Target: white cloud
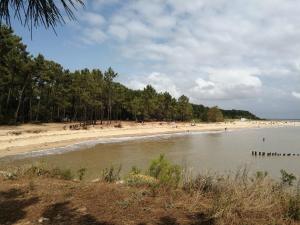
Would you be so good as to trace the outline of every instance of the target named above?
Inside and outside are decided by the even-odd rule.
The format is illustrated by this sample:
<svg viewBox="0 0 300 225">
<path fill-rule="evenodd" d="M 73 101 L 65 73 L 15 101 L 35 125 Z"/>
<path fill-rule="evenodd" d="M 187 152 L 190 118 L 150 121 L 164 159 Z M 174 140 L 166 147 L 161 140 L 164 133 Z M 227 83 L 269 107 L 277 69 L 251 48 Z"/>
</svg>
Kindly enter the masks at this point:
<svg viewBox="0 0 300 225">
<path fill-rule="evenodd" d="M 93 0 L 88 3 L 92 5 L 89 5 L 93 8 L 97 8 L 100 9 L 106 6 L 115 4 L 119 2 L 119 0 Z"/>
<path fill-rule="evenodd" d="M 84 12 L 82 16 L 81 14 L 81 20 L 87 22 L 88 25 L 91 26 L 100 26 L 104 24 L 105 22 L 105 21 L 104 17 L 99 14 L 92 12 L 85 12 L 85 14 Z"/>
<path fill-rule="evenodd" d="M 258 103 L 253 98 L 259 96 L 260 102 L 269 102 L 280 105 L 291 94 L 284 94 L 280 99 L 272 94 L 274 89 L 278 93 L 290 93 L 290 90 L 300 90 L 300 19 L 299 15 L 300 7 L 300 1 L 286 0 L 255 0 L 251 1 L 237 0 L 206 0 L 200 1 L 188 0 L 184 1 L 179 0 L 128 1 L 114 0 L 110 1 L 96 0 L 89 5 L 95 6 L 92 11 L 86 13 L 87 17 L 82 20 L 82 34 L 80 40 L 88 44 L 98 45 L 103 43 L 116 50 L 118 59 L 129 67 L 127 83 L 134 87 L 140 88 L 149 83 L 160 91 L 168 90 L 175 95 L 186 94 L 199 104 L 205 101 L 213 101 L 221 105 L 229 105 L 255 109 Z M 293 97 L 297 97 L 298 92 L 292 92 Z M 149 74 L 142 77 L 135 74 Z M 295 108 L 294 103 L 289 104 Z M 286 111 L 290 108 L 285 106 Z M 135 72 L 130 72 L 131 68 Z M 130 81 L 134 77 L 135 81 Z"/>
<path fill-rule="evenodd" d="M 106 38 L 106 34 L 101 31 L 101 29 L 93 28 L 87 28 L 83 30 L 82 35 L 80 39 L 83 42 L 87 44 L 95 44 L 95 43 L 99 44 L 103 42 Z"/>
<path fill-rule="evenodd" d="M 292 94 L 295 98 L 300 99 L 300 93 L 298 92 L 292 92 Z"/>
<path fill-rule="evenodd" d="M 140 89 L 140 90 L 147 86 L 149 84 L 153 86 L 158 92 L 163 92 L 167 91 L 168 92 L 173 96 L 177 98 L 181 95 L 180 91 L 177 88 L 174 82 L 165 74 L 160 73 L 156 72 L 152 72 L 154 73 L 151 73 L 147 76 L 141 76 L 137 77 L 129 82 L 129 86 L 134 89 Z"/>
<path fill-rule="evenodd" d="M 233 99 L 252 98 L 257 97 L 260 92 L 262 85 L 261 80 L 257 77 L 246 71 L 238 70 L 234 71 L 234 70 L 222 70 L 218 71 L 215 71 L 209 74 L 207 81 L 201 78 L 197 78 L 194 86 L 189 92 L 193 99 L 198 99 L 198 101 L 202 99 Z"/>
</svg>

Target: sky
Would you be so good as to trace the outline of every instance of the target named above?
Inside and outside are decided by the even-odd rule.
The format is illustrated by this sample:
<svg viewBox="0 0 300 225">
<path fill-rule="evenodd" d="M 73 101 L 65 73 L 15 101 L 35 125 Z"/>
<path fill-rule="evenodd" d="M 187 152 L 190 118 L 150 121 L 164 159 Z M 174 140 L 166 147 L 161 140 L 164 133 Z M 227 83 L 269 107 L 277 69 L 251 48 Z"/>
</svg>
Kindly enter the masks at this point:
<svg viewBox="0 0 300 225">
<path fill-rule="evenodd" d="M 66 20 L 66 24 L 56 29 L 57 36 L 52 30 L 39 29 L 33 31 L 32 39 L 30 32 L 16 22 L 12 25 L 16 33 L 22 37 L 30 52 L 35 56 L 39 53 L 71 70 L 87 68 L 98 68 L 105 70 L 110 66 L 119 73 L 118 81 L 133 89 L 142 89 L 149 83 L 160 92 L 169 91 L 175 98 L 183 94 L 189 97 L 191 102 L 228 109 L 241 109 L 248 110 L 263 118 L 277 118 L 300 119 L 300 1 L 294 0 L 181 0 L 91 0 L 86 2 L 86 7 L 76 12 L 77 21 L 70 21 Z"/>
</svg>

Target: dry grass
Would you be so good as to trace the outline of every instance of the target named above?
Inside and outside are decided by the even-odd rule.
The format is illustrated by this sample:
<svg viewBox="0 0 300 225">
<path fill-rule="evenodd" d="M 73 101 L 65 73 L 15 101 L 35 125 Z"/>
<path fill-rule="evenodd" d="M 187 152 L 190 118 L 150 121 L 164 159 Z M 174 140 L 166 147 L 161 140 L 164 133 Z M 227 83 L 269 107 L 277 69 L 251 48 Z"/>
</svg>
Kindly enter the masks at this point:
<svg viewBox="0 0 300 225">
<path fill-rule="evenodd" d="M 251 176 L 246 169 L 242 169 L 235 174 L 227 175 L 199 175 L 193 178 L 189 176 L 183 180 L 183 190 L 189 193 L 193 196 L 201 195 L 202 199 L 207 199 L 209 205 L 207 213 L 208 217 L 214 219 L 215 223 L 220 225 L 227 224 L 237 225 L 246 224 L 299 224 L 300 216 L 300 203 L 299 188 L 294 186 L 286 186 L 279 182 L 275 181 L 266 175 L 260 176 L 261 172 Z"/>
<path fill-rule="evenodd" d="M 5 197 L 10 191 L 17 188 L 22 194 L 22 201 L 38 198 L 38 201 L 29 206 L 24 207 L 22 217 L 15 222 L 26 221 L 36 222 L 41 217 L 49 218 L 49 224 L 159 224 L 218 225 L 251 225 L 300 224 L 300 198 L 298 186 L 289 186 L 271 179 L 267 174 L 259 173 L 252 175 L 246 169 L 242 169 L 233 174 L 226 175 L 210 174 L 203 174 L 196 176 L 184 172 L 180 184 L 176 186 L 165 185 L 165 183 L 156 184 L 161 181 L 155 181 L 155 185 L 148 181 L 155 178 L 144 175 L 136 168 L 126 182 L 117 184 L 109 180 L 108 182 L 66 181 L 71 175 L 64 176 L 65 171 L 46 171 L 37 167 L 33 167 L 28 170 L 19 171 L 14 180 L 1 180 L 0 191 L 0 216 L 0 224 L 4 221 L 9 222 L 14 214 L 12 210 L 7 214 L 7 209 L 3 207 L 10 203 L 20 201 L 19 194 L 9 199 Z M 18 211 L 18 206 L 11 209 Z"/>
</svg>

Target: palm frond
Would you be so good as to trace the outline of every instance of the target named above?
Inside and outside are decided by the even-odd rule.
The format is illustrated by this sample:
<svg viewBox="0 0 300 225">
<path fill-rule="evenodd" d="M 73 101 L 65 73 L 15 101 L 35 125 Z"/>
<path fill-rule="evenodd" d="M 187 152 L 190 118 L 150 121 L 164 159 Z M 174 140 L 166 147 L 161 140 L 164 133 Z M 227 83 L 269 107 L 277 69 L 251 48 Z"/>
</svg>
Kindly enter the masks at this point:
<svg viewBox="0 0 300 225">
<path fill-rule="evenodd" d="M 78 6 L 84 6 L 84 0 L 0 0 L 0 24 L 5 23 L 8 25 L 11 25 L 11 17 L 17 18 L 24 26 L 28 26 L 31 30 L 33 26 L 36 27 L 42 25 L 46 28 L 53 28 L 60 24 L 65 23 L 64 16 L 62 9 L 70 20 L 75 20 L 74 10 L 76 10 Z"/>
</svg>

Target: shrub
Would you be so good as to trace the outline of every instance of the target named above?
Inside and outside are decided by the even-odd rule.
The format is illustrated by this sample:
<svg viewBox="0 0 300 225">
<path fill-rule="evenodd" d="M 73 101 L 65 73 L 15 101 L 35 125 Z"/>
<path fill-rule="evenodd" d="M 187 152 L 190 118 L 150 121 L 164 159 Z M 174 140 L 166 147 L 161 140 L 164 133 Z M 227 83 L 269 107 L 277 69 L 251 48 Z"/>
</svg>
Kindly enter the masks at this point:
<svg viewBox="0 0 300 225">
<path fill-rule="evenodd" d="M 42 176 L 49 175 L 50 173 L 50 171 L 43 168 L 44 167 L 38 166 L 32 166 L 24 172 L 24 175 L 31 176 Z"/>
<path fill-rule="evenodd" d="M 156 159 L 152 160 L 152 161 L 149 168 L 149 175 L 159 180 L 160 183 L 164 185 L 171 186 L 178 186 L 181 176 L 181 169 L 178 165 L 174 165 L 169 162 L 169 161 L 164 158 L 166 157 L 162 154 Z"/>
<path fill-rule="evenodd" d="M 70 169 L 64 169 L 56 168 L 58 167 L 48 170 L 50 169 L 45 169 L 44 167 L 40 166 L 31 166 L 29 169 L 25 170 L 25 172 L 21 175 L 30 176 L 42 176 L 55 178 L 67 180 L 70 180 L 74 178 L 74 176 L 71 171 Z"/>
<path fill-rule="evenodd" d="M 183 183 L 183 188 L 184 190 L 189 192 L 192 191 L 199 191 L 204 193 L 216 191 L 216 187 L 214 183 L 214 179 L 212 176 L 208 175 L 199 175 L 195 177 L 197 178 L 192 178 Z"/>
<path fill-rule="evenodd" d="M 289 173 L 282 169 L 281 171 L 280 169 L 281 177 L 281 181 L 283 185 L 285 185 L 292 186 L 294 181 L 296 180 L 296 178 L 294 174 L 293 173 Z"/>
<path fill-rule="evenodd" d="M 102 179 L 103 181 L 111 183 L 120 180 L 121 165 L 120 165 L 117 170 L 114 166 L 112 166 L 108 169 L 109 168 L 105 168 L 102 172 Z"/>
<path fill-rule="evenodd" d="M 296 195 L 290 198 L 288 204 L 287 212 L 287 216 L 292 219 L 295 220 L 299 221 L 300 219 L 300 195 L 298 194 L 296 194 Z"/>
<path fill-rule="evenodd" d="M 65 169 L 55 168 L 50 171 L 50 176 L 56 178 L 67 180 L 70 180 L 74 178 L 74 176 L 71 171 L 70 169 Z"/>
<path fill-rule="evenodd" d="M 137 168 L 139 167 L 133 166 L 131 169 L 130 175 L 131 174 L 140 174 L 141 173 L 141 169 Z"/>
<path fill-rule="evenodd" d="M 79 179 L 79 180 L 83 180 L 83 176 L 84 177 L 86 172 L 86 168 L 80 168 L 77 172 Z"/>
<path fill-rule="evenodd" d="M 257 171 L 256 174 L 256 178 L 257 180 L 261 180 L 268 176 L 268 172 L 266 171 Z"/>
</svg>

